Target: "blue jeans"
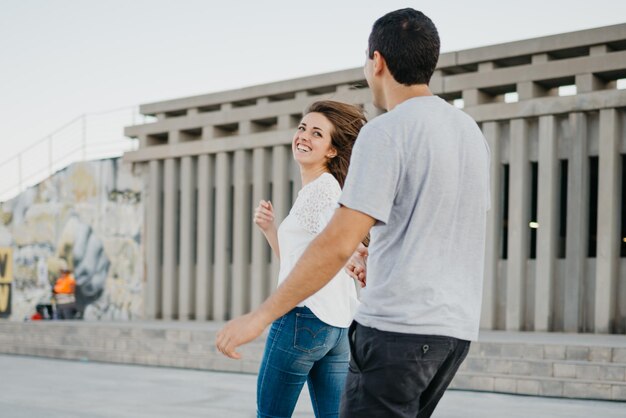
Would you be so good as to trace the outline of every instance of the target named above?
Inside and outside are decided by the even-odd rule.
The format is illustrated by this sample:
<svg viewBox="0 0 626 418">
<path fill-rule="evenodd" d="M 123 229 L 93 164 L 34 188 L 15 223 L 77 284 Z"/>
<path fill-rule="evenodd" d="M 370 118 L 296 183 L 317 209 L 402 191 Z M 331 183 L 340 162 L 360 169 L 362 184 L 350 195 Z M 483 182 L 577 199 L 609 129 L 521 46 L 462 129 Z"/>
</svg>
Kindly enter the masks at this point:
<svg viewBox="0 0 626 418">
<path fill-rule="evenodd" d="M 271 327 L 266 343 L 257 383 L 257 417 L 262 418 L 291 417 L 304 383 L 307 382 L 314 411 L 316 417 L 338 417 L 340 400 L 348 369 L 349 357 L 349 345 L 346 328 L 333 327 L 321 321 L 306 307 L 297 307 L 274 322 Z"/>
</svg>

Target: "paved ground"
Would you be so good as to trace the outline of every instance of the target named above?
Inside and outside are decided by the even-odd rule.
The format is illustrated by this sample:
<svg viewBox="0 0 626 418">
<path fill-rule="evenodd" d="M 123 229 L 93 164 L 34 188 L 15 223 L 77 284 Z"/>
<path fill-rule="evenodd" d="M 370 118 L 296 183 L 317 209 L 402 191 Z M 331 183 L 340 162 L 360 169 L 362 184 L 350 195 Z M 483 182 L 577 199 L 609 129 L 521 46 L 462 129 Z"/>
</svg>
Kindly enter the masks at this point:
<svg viewBox="0 0 626 418">
<path fill-rule="evenodd" d="M 199 371 L 191 370 L 81 362 L 14 356 L 0 355 L 0 416 L 8 418 L 97 418 L 112 417 L 135 418 L 151 417 L 164 418 L 178 417 L 253 418 L 255 414 L 255 390 L 256 376 L 250 375 Z M 626 418 L 626 403 L 556 399 L 458 391 L 448 391 L 435 414 L 435 418 L 519 418 L 523 417 L 578 418 L 586 417 L 605 418 Z M 314 417 L 307 396 L 301 396 L 294 417 Z"/>
</svg>

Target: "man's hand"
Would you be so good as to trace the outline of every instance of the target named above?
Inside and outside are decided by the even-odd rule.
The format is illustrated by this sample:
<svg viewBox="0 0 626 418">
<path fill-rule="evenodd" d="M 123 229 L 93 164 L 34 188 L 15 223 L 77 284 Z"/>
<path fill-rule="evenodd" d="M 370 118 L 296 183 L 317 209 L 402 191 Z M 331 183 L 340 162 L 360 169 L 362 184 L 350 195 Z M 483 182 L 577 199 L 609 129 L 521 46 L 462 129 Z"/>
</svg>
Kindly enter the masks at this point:
<svg viewBox="0 0 626 418">
<path fill-rule="evenodd" d="M 216 345 L 219 351 L 223 354 L 234 359 L 241 359 L 241 354 L 235 351 L 238 347 L 251 341 L 260 336 L 268 324 L 263 320 L 259 314 L 255 311 L 229 321 L 217 334 Z"/>
<path fill-rule="evenodd" d="M 368 254 L 368 248 L 361 243 L 356 250 L 348 262 L 345 267 L 346 271 L 351 277 L 359 282 L 362 288 L 366 286 L 366 272 L 367 268 L 366 266 Z"/>
</svg>

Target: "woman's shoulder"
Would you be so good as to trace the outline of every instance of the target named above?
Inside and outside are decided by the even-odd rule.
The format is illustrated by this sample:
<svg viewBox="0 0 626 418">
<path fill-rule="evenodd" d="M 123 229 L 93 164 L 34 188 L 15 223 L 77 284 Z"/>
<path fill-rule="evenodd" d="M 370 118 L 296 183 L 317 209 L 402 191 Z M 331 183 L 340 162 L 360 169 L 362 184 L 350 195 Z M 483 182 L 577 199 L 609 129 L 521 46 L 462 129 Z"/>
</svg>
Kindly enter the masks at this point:
<svg viewBox="0 0 626 418">
<path fill-rule="evenodd" d="M 308 192 L 307 194 L 315 196 L 316 195 L 327 196 L 332 197 L 336 196 L 338 198 L 341 193 L 341 188 L 338 181 L 332 174 L 325 172 L 312 182 L 304 189 Z"/>
</svg>

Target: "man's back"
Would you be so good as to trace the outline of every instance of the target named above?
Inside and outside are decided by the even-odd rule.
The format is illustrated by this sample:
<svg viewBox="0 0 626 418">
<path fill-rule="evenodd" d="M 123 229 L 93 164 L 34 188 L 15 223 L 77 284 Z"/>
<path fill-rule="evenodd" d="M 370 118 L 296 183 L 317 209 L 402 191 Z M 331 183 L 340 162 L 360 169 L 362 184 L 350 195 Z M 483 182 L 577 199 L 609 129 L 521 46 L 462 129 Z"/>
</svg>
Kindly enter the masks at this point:
<svg viewBox="0 0 626 418">
<path fill-rule="evenodd" d="M 486 211 L 489 206 L 488 172 L 489 156 L 487 145 L 475 122 L 468 116 L 436 96 L 423 96 L 406 100 L 391 111 L 375 119 L 366 126 L 357 141 L 348 177 L 340 203 L 348 207 L 363 212 L 378 220 L 372 231 L 367 286 L 362 293 L 362 304 L 355 318 L 360 324 L 386 331 L 416 334 L 444 335 L 466 340 L 476 340 L 481 306 Z"/>
</svg>

